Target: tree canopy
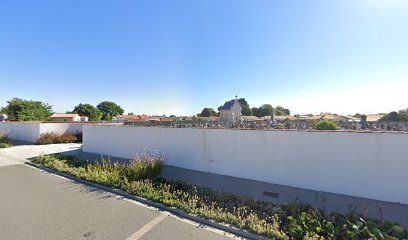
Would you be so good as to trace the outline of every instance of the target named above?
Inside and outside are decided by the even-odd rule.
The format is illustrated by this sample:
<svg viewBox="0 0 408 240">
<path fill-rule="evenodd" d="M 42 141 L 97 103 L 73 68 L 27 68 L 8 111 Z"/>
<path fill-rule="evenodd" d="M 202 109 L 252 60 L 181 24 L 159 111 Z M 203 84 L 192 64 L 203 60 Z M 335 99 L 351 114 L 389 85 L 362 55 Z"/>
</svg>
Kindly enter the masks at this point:
<svg viewBox="0 0 408 240">
<path fill-rule="evenodd" d="M 389 113 L 383 116 L 380 120 L 381 121 L 408 121 L 408 111 L 406 110 L 400 110 L 399 112 L 395 112 L 395 111 Z"/>
<path fill-rule="evenodd" d="M 278 116 L 283 116 L 290 115 L 290 110 L 280 106 L 276 106 L 274 110 L 275 110 L 275 114 Z"/>
<path fill-rule="evenodd" d="M 245 99 L 246 98 L 241 98 L 239 99 L 238 100 L 238 101 L 242 109 L 241 114 L 244 116 L 252 116 L 252 114 L 253 114 L 251 109 L 249 105 Z"/>
<path fill-rule="evenodd" d="M 107 101 L 103 101 L 97 105 L 97 107 L 102 113 L 102 119 L 105 120 L 110 121 L 111 119 L 111 118 L 115 117 L 124 113 L 124 110 L 117 104 L 113 102 Z"/>
<path fill-rule="evenodd" d="M 18 98 L 14 98 L 6 103 L 8 103 L 7 107 L 2 108 L 0 112 L 3 112 L 8 115 L 9 120 L 16 121 L 43 121 L 47 120 L 53 113 L 52 106 L 46 103 L 40 102 L 42 101 L 25 100 Z"/>
<path fill-rule="evenodd" d="M 257 117 L 271 116 L 272 114 L 273 109 L 271 104 L 264 104 L 259 107 L 260 108 L 253 107 L 252 110 L 253 115 Z"/>
<path fill-rule="evenodd" d="M 75 113 L 81 116 L 86 116 L 88 117 L 90 121 L 97 121 L 101 120 L 102 116 L 102 112 L 97 108 L 90 104 L 84 103 L 86 104 L 81 103 L 77 105 L 71 113 Z"/>
<path fill-rule="evenodd" d="M 209 117 L 216 116 L 219 114 L 212 108 L 204 108 L 200 114 L 197 114 L 197 116 L 202 117 Z"/>
</svg>

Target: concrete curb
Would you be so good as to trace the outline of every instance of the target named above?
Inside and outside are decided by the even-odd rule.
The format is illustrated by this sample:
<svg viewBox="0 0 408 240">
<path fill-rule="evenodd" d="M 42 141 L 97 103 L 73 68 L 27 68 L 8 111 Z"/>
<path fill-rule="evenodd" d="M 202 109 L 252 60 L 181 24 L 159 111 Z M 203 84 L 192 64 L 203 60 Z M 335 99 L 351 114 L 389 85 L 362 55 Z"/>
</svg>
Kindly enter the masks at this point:
<svg viewBox="0 0 408 240">
<path fill-rule="evenodd" d="M 197 223 L 211 227 L 237 236 L 242 238 L 255 240 L 260 239 L 268 239 L 259 235 L 251 233 L 245 230 L 240 229 L 207 219 L 202 217 L 191 215 L 182 210 L 175 208 L 168 207 L 162 204 L 143 198 L 128 193 L 124 191 L 119 189 L 115 189 L 102 185 L 84 180 L 65 173 L 59 172 L 55 170 L 44 167 L 40 165 L 29 162 L 26 162 L 25 164 L 44 171 L 61 176 L 86 186 L 125 197 L 136 201 L 159 209 L 160 210 L 169 212 L 179 217 L 187 219 Z"/>
</svg>

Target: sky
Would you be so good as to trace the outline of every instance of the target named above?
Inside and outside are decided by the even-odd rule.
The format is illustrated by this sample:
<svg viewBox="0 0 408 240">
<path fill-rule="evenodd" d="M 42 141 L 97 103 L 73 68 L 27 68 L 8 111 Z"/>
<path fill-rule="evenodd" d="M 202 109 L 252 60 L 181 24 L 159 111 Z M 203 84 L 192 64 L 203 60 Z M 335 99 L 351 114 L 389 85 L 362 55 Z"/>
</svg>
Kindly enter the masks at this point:
<svg viewBox="0 0 408 240">
<path fill-rule="evenodd" d="M 330 112 L 343 114 L 388 112 L 408 108 L 408 0 L 315 0 L 306 1 L 260 0 L 142 0 L 57 0 L 0 0 L 0 106 L 5 106 L 9 100 L 15 97 L 43 101 L 53 105 L 54 112 L 66 112 L 79 103 L 89 103 L 95 105 L 106 100 L 116 102 L 128 112 L 139 114 L 193 115 L 208 107 L 216 108 L 237 95 L 245 98 L 252 107 L 267 103 L 288 108 L 295 114 Z"/>
</svg>

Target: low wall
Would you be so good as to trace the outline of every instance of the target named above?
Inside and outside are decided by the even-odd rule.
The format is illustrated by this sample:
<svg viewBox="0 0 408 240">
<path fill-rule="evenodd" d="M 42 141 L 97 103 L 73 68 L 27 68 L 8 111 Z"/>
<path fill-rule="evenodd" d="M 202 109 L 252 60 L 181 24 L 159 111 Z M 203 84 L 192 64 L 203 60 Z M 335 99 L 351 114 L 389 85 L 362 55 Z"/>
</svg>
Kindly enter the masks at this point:
<svg viewBox="0 0 408 240">
<path fill-rule="evenodd" d="M 85 123 L 41 123 L 40 126 L 40 134 L 54 132 L 60 134 L 67 133 L 71 133 L 82 132 L 84 124 Z"/>
<path fill-rule="evenodd" d="M 7 134 L 9 138 L 17 140 L 31 143 L 35 143 L 41 134 L 46 133 L 53 132 L 61 134 L 68 132 L 69 133 L 82 132 L 83 125 L 86 123 L 50 123 L 28 122 L 0 122 L 0 133 Z"/>
<path fill-rule="evenodd" d="M 83 151 L 125 158 L 132 158 L 135 153 L 148 149 L 163 151 L 168 156 L 167 165 L 206 172 L 237 177 L 308 189 L 408 204 L 408 192 L 405 187 L 408 180 L 408 134 L 376 133 L 322 132 L 288 131 L 235 130 L 225 129 L 162 128 L 99 126 L 84 126 L 83 137 Z"/>
<path fill-rule="evenodd" d="M 7 134 L 10 139 L 13 139 L 26 142 L 33 143 L 37 140 L 39 135 L 40 129 L 40 125 L 37 123 L 30 123 L 8 122 L 0 122 L 0 133 Z"/>
</svg>

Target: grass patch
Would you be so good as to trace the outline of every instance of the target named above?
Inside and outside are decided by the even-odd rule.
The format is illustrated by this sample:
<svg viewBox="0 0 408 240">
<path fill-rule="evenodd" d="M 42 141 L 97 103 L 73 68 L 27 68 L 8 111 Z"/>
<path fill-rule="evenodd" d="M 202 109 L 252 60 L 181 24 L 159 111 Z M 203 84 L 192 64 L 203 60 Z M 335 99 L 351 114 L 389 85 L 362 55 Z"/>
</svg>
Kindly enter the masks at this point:
<svg viewBox="0 0 408 240">
<path fill-rule="evenodd" d="M 65 143 L 75 143 L 82 142 L 82 133 L 78 132 L 73 134 L 72 133 L 68 133 L 60 134 L 53 132 L 49 132 L 51 133 L 47 133 L 41 134 L 37 142 L 38 145 L 54 144 Z"/>
<path fill-rule="evenodd" d="M 0 132 L 0 148 L 8 148 L 14 146 L 9 142 L 8 137 L 8 136 L 4 134 L 2 134 Z"/>
<path fill-rule="evenodd" d="M 133 160 L 130 164 L 113 163 L 107 159 L 96 163 L 90 163 L 67 156 L 57 155 L 40 156 L 34 162 L 49 168 L 75 176 L 82 179 L 120 189 L 132 194 L 161 203 L 167 206 L 181 209 L 191 214 L 230 224 L 239 228 L 274 239 L 403 239 L 408 237 L 407 231 L 398 225 L 390 222 L 364 218 L 353 211 L 346 215 L 334 213 L 328 214 L 310 205 L 301 203 L 297 201 L 285 204 L 277 204 L 270 202 L 258 201 L 252 198 L 213 190 L 209 188 L 196 186 L 179 181 L 169 181 L 159 177 L 164 164 L 164 156 L 146 154 Z"/>
</svg>

